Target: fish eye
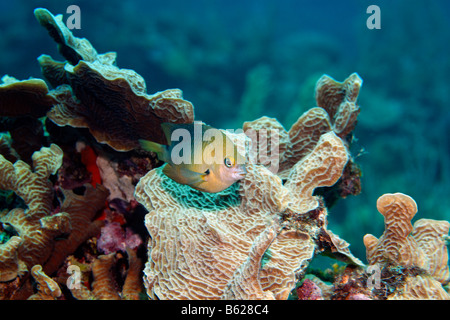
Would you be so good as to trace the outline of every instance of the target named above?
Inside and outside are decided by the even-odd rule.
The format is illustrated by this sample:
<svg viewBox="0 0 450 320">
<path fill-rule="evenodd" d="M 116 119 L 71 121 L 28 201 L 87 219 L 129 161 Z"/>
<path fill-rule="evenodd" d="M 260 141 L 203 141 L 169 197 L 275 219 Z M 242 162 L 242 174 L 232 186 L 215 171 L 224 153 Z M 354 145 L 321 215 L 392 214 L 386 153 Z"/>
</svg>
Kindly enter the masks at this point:
<svg viewBox="0 0 450 320">
<path fill-rule="evenodd" d="M 211 174 L 210 173 L 210 169 L 207 169 L 204 173 L 207 175 Z"/>
<path fill-rule="evenodd" d="M 230 168 L 234 165 L 234 161 L 233 160 L 235 159 L 230 158 L 232 159 L 228 158 L 225 158 L 224 161 L 224 165 L 225 163 L 226 167 Z"/>
</svg>

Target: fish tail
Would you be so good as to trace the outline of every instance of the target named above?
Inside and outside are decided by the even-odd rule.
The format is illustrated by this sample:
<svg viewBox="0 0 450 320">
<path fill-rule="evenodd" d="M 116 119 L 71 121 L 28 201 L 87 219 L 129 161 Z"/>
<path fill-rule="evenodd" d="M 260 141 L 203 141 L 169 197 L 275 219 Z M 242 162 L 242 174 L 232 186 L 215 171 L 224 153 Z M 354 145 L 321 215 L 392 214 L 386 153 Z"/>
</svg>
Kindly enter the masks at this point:
<svg viewBox="0 0 450 320">
<path fill-rule="evenodd" d="M 155 152 L 156 153 L 159 160 L 166 162 L 166 151 L 165 146 L 151 141 L 139 139 L 139 143 L 141 147 L 141 148 L 147 151 Z"/>
</svg>

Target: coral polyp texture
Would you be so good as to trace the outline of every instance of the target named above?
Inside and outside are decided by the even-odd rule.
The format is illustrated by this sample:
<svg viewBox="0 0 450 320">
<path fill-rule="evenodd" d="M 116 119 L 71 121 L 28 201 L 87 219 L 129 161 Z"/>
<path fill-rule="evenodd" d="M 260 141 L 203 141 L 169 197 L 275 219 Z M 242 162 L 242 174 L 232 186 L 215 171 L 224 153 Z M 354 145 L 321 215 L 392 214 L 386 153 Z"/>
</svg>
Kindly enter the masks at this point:
<svg viewBox="0 0 450 320">
<path fill-rule="evenodd" d="M 287 182 L 284 186 L 280 178 L 261 165 L 248 164 L 248 173 L 241 183 L 216 194 L 206 194 L 176 183 L 164 175 L 161 168 L 154 169 L 141 179 L 136 188 L 135 197 L 149 210 L 145 222 L 150 235 L 149 248 L 144 280 L 149 297 L 163 299 L 216 299 L 225 298 L 248 299 L 286 299 L 295 285 L 298 276 L 302 274 L 315 252 L 332 248 L 359 263 L 345 248 L 336 249 L 333 245 L 326 227 L 326 208 L 320 203 L 320 198 L 312 195 L 315 188 L 334 184 L 339 178 L 348 159 L 346 149 L 341 139 L 331 132 L 320 139 L 315 149 L 293 168 Z M 327 238 L 326 244 L 320 243 L 319 239 Z"/>
<path fill-rule="evenodd" d="M 52 255 L 44 265 L 44 270 L 47 274 L 51 274 L 57 270 L 68 255 L 73 253 L 80 245 L 90 238 L 99 234 L 104 223 L 103 221 L 95 220 L 97 213 L 105 206 L 105 201 L 109 194 L 108 190 L 100 184 L 95 188 L 88 184 L 83 185 L 85 189 L 83 195 L 76 194 L 71 190 L 66 190 L 62 189 L 64 196 L 64 200 L 61 206 L 60 210 L 67 213 L 70 219 L 71 231 L 64 239 L 59 239 L 55 244 Z"/>
<path fill-rule="evenodd" d="M 105 255 L 100 255 L 94 259 L 90 268 L 92 272 L 93 282 L 92 280 L 91 289 L 80 283 L 79 287 L 74 286 L 70 289 L 73 296 L 79 300 L 140 300 L 140 294 L 143 288 L 141 270 L 142 272 L 142 262 L 140 258 L 138 258 L 134 250 L 127 250 L 128 260 L 128 268 L 125 273 L 125 278 L 121 290 L 119 290 L 115 278 L 113 271 L 116 265 L 118 259 L 115 252 Z"/>
<path fill-rule="evenodd" d="M 279 168 L 278 175 L 283 178 L 287 177 L 292 166 L 313 150 L 322 135 L 328 132 L 333 131 L 348 145 L 346 138 L 355 127 L 360 110 L 357 104 L 357 99 L 362 82 L 362 79 L 355 73 L 348 77 L 345 81 L 339 82 L 324 74 L 317 82 L 315 90 L 316 101 L 318 106 L 308 110 L 302 115 L 298 119 L 291 127 L 289 131 L 286 131 L 283 126 L 275 118 L 262 117 L 256 120 L 249 122 L 243 123 L 243 131 L 252 130 L 258 133 L 262 130 L 277 130 L 279 135 Z M 260 163 L 266 165 L 265 157 L 258 157 Z M 266 145 L 259 145 L 260 148 Z"/>
<path fill-rule="evenodd" d="M 35 280 L 37 284 L 37 292 L 29 297 L 28 300 L 57 300 L 62 294 L 61 290 L 57 283 L 47 275 L 43 271 L 41 265 L 35 265 L 31 270 L 31 274 Z"/>
<path fill-rule="evenodd" d="M 36 264 L 42 264 L 48 260 L 53 250 L 55 238 L 70 231 L 70 219 L 67 213 L 62 212 L 52 215 L 53 188 L 51 183 L 48 179 L 51 174 L 55 174 L 61 164 L 63 154 L 61 149 L 56 144 L 48 148 L 44 148 L 33 154 L 33 168 L 19 160 L 13 165 L 0 155 L 0 188 L 4 190 L 11 190 L 24 200 L 27 209 L 16 208 L 8 212 L 4 212 L 0 217 L 0 222 L 11 227 L 17 235 L 9 240 L 20 240 L 21 244 L 17 248 L 18 260 L 24 262 L 29 270 Z M 0 278 L 3 278 L 4 266 L 0 262 Z M 8 245 L 7 241 L 2 246 Z"/>
<path fill-rule="evenodd" d="M 394 299 L 450 299 L 450 295 L 444 290 L 441 284 L 447 284 L 450 280 L 449 276 L 448 255 L 446 240 L 450 226 L 449 221 L 440 221 L 428 219 L 419 219 L 412 225 L 411 220 L 417 212 L 417 205 L 411 197 L 401 193 L 387 194 L 380 197 L 377 202 L 377 209 L 385 217 L 385 231 L 379 239 L 369 234 L 363 237 L 367 252 L 367 259 L 370 265 L 377 265 L 381 267 L 392 268 L 392 266 L 399 266 L 405 269 L 406 278 L 401 283 L 393 295 L 387 298 Z"/>
</svg>

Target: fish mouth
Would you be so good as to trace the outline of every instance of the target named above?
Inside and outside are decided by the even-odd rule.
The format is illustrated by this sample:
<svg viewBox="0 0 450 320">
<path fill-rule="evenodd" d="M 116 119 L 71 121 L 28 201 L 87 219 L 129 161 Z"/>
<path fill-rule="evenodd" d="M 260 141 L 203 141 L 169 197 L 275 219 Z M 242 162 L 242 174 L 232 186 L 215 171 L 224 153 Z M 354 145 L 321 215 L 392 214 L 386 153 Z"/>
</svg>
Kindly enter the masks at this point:
<svg viewBox="0 0 450 320">
<path fill-rule="evenodd" d="M 241 179 L 245 177 L 246 176 L 246 172 L 239 172 L 241 173 L 237 173 L 237 177 Z"/>
<path fill-rule="evenodd" d="M 241 166 L 236 169 L 238 169 L 235 173 L 236 176 L 240 179 L 244 178 L 246 176 L 247 172 L 246 168 L 244 167 L 246 166 Z"/>
</svg>

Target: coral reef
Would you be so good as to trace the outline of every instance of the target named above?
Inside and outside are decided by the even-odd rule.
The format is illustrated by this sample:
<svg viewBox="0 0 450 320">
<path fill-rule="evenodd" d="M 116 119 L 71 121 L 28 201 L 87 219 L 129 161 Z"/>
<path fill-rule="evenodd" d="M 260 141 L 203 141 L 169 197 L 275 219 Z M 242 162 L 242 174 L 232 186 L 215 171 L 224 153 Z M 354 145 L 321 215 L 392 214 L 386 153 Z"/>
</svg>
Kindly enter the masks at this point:
<svg viewBox="0 0 450 320">
<path fill-rule="evenodd" d="M 52 202 L 53 198 L 53 192 L 52 185 L 48 179 L 51 174 L 55 174 L 62 162 L 62 151 L 58 146 L 53 144 L 50 148 L 44 148 L 33 154 L 33 168 L 19 160 L 13 165 L 0 156 L 0 185 L 1 189 L 13 191 L 24 200 L 28 209 L 16 208 L 3 214 L 0 218 L 1 223 L 12 228 L 17 237 L 12 237 L 9 241 L 21 240 L 21 245 L 12 247 L 17 247 L 17 258 L 25 263 L 29 270 L 36 264 L 44 264 L 50 257 L 54 247 L 54 241 L 57 236 L 70 232 L 70 219 L 67 213 L 63 212 L 53 214 Z M 0 275 L 2 279 L 5 271 L 2 266 Z M 7 241 L 2 246 L 8 245 Z"/>
<path fill-rule="evenodd" d="M 0 113 L 1 116 L 20 116 L 27 115 L 37 117 L 41 117 L 45 115 L 47 111 L 51 108 L 55 101 L 48 93 L 49 92 L 46 82 L 40 79 L 30 79 L 21 81 L 9 76 L 3 76 L 1 80 L 4 82 L 0 84 L 0 104 L 2 107 Z"/>
<path fill-rule="evenodd" d="M 38 21 L 48 32 L 66 61 L 60 62 L 42 54 L 37 60 L 46 81 L 34 78 L 20 81 L 5 75 L 0 86 L 0 130 L 8 133 L 0 135 L 0 299 L 61 300 L 66 299 L 97 300 L 180 299 L 339 299 L 352 300 L 383 299 L 450 299 L 446 288 L 450 280 L 447 245 L 450 222 L 422 218 L 411 225 L 418 208 L 413 198 L 399 193 L 382 195 L 377 202 L 378 211 L 385 217 L 385 231 L 378 239 L 371 235 L 364 236 L 368 266 L 353 255 L 347 242 L 328 229 L 331 207 L 337 200 L 361 192 L 361 170 L 353 155 L 354 131 L 360 111 L 358 101 L 362 80 L 356 72 L 340 83 L 327 75 L 317 77 L 314 68 L 298 96 L 297 101 L 315 101 L 315 105 L 294 121 L 299 104 L 281 116 L 292 125 L 288 131 L 267 109 L 267 105 L 285 105 L 296 85 L 283 83 L 282 95 L 272 84 L 279 80 L 280 71 L 272 64 L 254 57 L 242 57 L 246 83 L 221 84 L 215 75 L 199 76 L 200 59 L 190 66 L 189 60 L 197 53 L 161 47 L 161 52 L 169 52 L 161 69 L 191 82 L 196 87 L 206 83 L 218 89 L 204 95 L 216 117 L 227 111 L 246 134 L 226 134 L 247 152 L 247 176 L 220 193 L 205 193 L 177 183 L 167 177 L 155 156 L 139 148 L 138 139 L 167 142 L 160 127 L 163 122 L 190 123 L 194 121 L 194 107 L 177 88 L 149 94 L 143 77 L 133 70 L 118 68 L 115 51 L 100 55 L 87 39 L 76 38 L 63 22 L 63 17 L 40 8 L 34 12 Z M 298 51 L 302 39 L 318 49 L 305 47 L 296 63 L 312 55 L 312 65 L 332 60 L 337 48 L 325 38 L 292 37 L 279 42 Z M 316 272 L 311 266 L 320 255 L 339 260 L 331 272 Z M 230 110 L 229 92 L 235 90 L 242 91 L 239 107 Z M 282 73 L 291 81 L 296 78 L 291 67 L 283 68 Z M 310 100 L 302 95 L 312 90 L 314 78 L 315 88 Z M 222 47 L 212 47 L 218 61 Z M 184 44 L 171 40 L 175 46 L 186 49 Z M 214 59 L 205 54 L 209 64 L 214 65 Z M 166 33 L 177 34 L 169 25 Z M 384 127 L 394 127 L 388 120 Z M 254 121 L 243 121 L 263 115 Z"/>
<path fill-rule="evenodd" d="M 163 299 L 211 299 L 228 298 L 251 299 L 286 299 L 295 285 L 298 276 L 302 273 L 315 252 L 329 250 L 347 257 L 355 263 L 361 263 L 348 252 L 348 246 L 335 246 L 331 238 L 339 239 L 326 229 L 326 219 L 327 211 L 318 197 L 312 195 L 316 187 L 333 185 L 339 178 L 348 159 L 347 152 L 342 140 L 332 132 L 322 136 L 314 150 L 292 168 L 288 181 L 284 186 L 280 178 L 261 165 L 249 164 L 247 176 L 242 181 L 239 186 L 235 185 L 217 194 L 205 194 L 174 182 L 162 173 L 162 168 L 154 169 L 141 179 L 136 188 L 135 196 L 149 211 L 145 219 L 146 226 L 150 234 L 148 260 L 145 269 L 145 283 L 149 297 Z"/>
<path fill-rule="evenodd" d="M 75 127 L 88 128 L 98 142 L 105 143 L 119 151 L 129 151 L 139 146 L 137 141 L 141 139 L 150 140 L 160 143 L 166 142 L 163 134 L 159 127 L 162 122 L 187 123 L 193 122 L 194 116 L 192 103 L 182 99 L 182 91 L 177 89 L 168 90 L 151 95 L 146 94 L 146 85 L 144 79 L 133 70 L 119 68 L 115 65 L 116 53 L 108 53 L 99 55 L 88 40 L 74 37 L 62 21 L 62 15 L 54 16 L 46 9 L 35 9 L 35 15 L 41 25 L 47 28 L 49 33 L 58 44 L 59 52 L 69 61 L 65 63 L 56 62 L 48 56 L 41 56 L 39 60 L 44 76 L 57 88 L 49 93 L 57 101 L 46 115 L 59 126 L 69 125 Z"/>
<path fill-rule="evenodd" d="M 258 133 L 262 130 L 278 130 L 279 138 L 279 166 L 278 175 L 285 179 L 289 174 L 290 168 L 314 149 L 320 138 L 324 134 L 333 130 L 343 140 L 348 148 L 348 136 L 354 128 L 356 124 L 357 117 L 360 111 L 357 101 L 358 94 L 363 80 L 355 73 L 348 77 L 345 81 L 341 82 L 336 81 L 327 75 L 323 75 L 316 83 L 315 94 L 316 100 L 318 107 L 311 108 L 307 111 L 293 124 L 288 132 L 284 128 L 275 118 L 262 117 L 250 122 L 244 122 L 243 127 L 244 131 L 254 131 Z M 262 164 L 266 165 L 267 160 L 259 155 L 257 161 Z M 265 145 L 260 143 L 259 148 L 265 150 L 271 150 Z M 353 163 L 352 160 L 348 163 Z"/>
<path fill-rule="evenodd" d="M 61 296 L 62 294 L 61 290 L 56 282 L 49 277 L 42 271 L 42 267 L 40 265 L 36 265 L 31 268 L 31 274 L 35 280 L 37 284 L 37 293 L 35 293 L 28 298 L 28 300 L 55 300 Z"/>
<path fill-rule="evenodd" d="M 370 265 L 378 265 L 385 268 L 402 267 L 404 271 L 402 273 L 406 279 L 398 282 L 393 295 L 389 295 L 388 299 L 450 299 L 450 295 L 444 290 L 440 283 L 447 284 L 450 280 L 448 261 L 448 253 L 445 238 L 448 234 L 450 226 L 449 221 L 439 221 L 428 219 L 421 219 L 415 222 L 414 227 L 410 222 L 418 210 L 414 200 L 410 197 L 401 193 L 394 194 L 386 194 L 380 197 L 377 202 L 377 209 L 385 218 L 385 233 L 378 239 L 369 234 L 364 237 L 364 244 L 367 249 L 367 259 Z"/>
<path fill-rule="evenodd" d="M 101 255 L 94 259 L 94 260 L 89 268 L 92 272 L 93 280 L 91 285 L 92 290 L 89 289 L 82 283 L 79 288 L 74 287 L 70 289 L 73 296 L 79 300 L 141 300 L 141 292 L 143 289 L 141 272 L 143 265 L 141 261 L 137 256 L 135 250 L 127 250 L 128 262 L 128 268 L 125 273 L 125 279 L 120 290 L 115 280 L 116 276 L 112 269 L 117 267 L 118 258 L 115 252 L 105 255 Z"/>
</svg>

